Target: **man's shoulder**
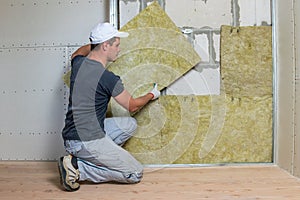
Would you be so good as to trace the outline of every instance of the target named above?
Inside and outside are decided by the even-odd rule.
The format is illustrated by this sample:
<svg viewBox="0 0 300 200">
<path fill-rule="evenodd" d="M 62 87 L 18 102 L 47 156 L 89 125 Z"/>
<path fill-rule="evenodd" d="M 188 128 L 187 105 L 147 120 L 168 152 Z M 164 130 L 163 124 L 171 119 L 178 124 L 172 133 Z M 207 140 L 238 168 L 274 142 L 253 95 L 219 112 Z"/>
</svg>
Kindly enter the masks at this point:
<svg viewBox="0 0 300 200">
<path fill-rule="evenodd" d="M 110 71 L 106 69 L 105 68 L 103 75 L 104 73 L 104 77 L 107 79 L 111 79 L 109 80 L 113 79 L 118 80 L 120 79 L 120 76 L 117 75 Z"/>
<path fill-rule="evenodd" d="M 81 55 L 78 55 L 74 57 L 71 61 L 71 65 L 73 68 L 74 65 L 78 65 L 80 63 L 81 64 L 85 58 L 85 57 Z"/>
</svg>

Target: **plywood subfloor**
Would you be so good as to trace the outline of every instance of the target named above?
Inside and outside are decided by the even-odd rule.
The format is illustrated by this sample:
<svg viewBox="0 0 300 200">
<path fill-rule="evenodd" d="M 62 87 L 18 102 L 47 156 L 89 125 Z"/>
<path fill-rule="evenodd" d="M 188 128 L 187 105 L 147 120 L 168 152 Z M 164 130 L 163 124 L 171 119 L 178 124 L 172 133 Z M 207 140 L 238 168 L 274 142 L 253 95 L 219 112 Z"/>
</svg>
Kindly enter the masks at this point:
<svg viewBox="0 0 300 200">
<path fill-rule="evenodd" d="M 238 199 L 255 199 L 286 200 L 300 199 L 300 180 L 290 175 L 276 166 L 271 165 L 207 167 L 181 168 L 146 168 L 142 182 L 134 185 L 116 184 L 92 184 L 86 183 L 82 184 L 80 190 L 75 192 L 65 192 L 61 190 L 59 182 L 57 167 L 55 162 L 0 162 L 0 199 L 6 200 L 9 199 L 60 199 L 103 199 L 107 200 L 132 199 L 139 199 L 143 200 L 152 199 L 184 200 L 205 199 L 221 199 L 225 200 Z"/>
</svg>

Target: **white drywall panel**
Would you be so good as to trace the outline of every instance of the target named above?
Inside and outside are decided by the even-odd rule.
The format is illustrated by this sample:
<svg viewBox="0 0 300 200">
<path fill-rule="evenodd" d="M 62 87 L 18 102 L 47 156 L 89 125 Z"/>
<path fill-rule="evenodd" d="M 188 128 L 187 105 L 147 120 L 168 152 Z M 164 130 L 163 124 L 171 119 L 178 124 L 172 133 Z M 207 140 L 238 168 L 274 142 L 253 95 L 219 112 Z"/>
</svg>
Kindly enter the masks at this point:
<svg viewBox="0 0 300 200">
<path fill-rule="evenodd" d="M 1 68 L 0 79 L 0 159 L 4 160 L 11 159 L 51 159 L 55 158 L 60 154 L 64 153 L 62 143 L 61 132 L 64 121 L 64 115 L 66 111 L 67 93 L 67 89 L 63 82 L 62 77 L 66 71 L 68 60 L 68 48 L 46 47 L 48 48 L 26 48 L 0 49 L 0 64 Z"/>
<path fill-rule="evenodd" d="M 240 26 L 251 26 L 255 24 L 256 22 L 256 0 L 250 0 L 252 1 L 246 0 L 239 0 L 238 3 L 239 1 L 238 7 L 239 5 L 239 22 Z"/>
<path fill-rule="evenodd" d="M 197 34 L 196 36 L 195 34 L 194 44 L 193 44 L 196 51 L 200 56 L 202 62 L 209 62 L 210 58 L 209 51 L 209 43 L 207 34 Z"/>
<path fill-rule="evenodd" d="M 88 42 L 88 38 L 90 30 L 97 22 L 108 20 L 107 7 L 108 1 L 102 0 L 79 0 L 75 1 L 69 0 L 17 0 L 0 0 L 0 25 L 1 29 L 0 34 L 1 41 L 0 48 L 15 47 L 50 46 L 82 44 Z"/>
<path fill-rule="evenodd" d="M 168 95 L 219 95 L 220 93 L 220 73 L 219 69 L 214 69 L 206 68 L 208 69 L 203 69 L 201 73 L 195 70 L 190 70 L 190 71 L 167 88 L 166 93 Z"/>
<path fill-rule="evenodd" d="M 219 57 L 220 39 L 220 35 L 213 34 L 212 41 L 211 45 L 209 42 L 209 35 L 208 37 L 209 32 L 205 33 L 199 34 L 194 34 L 194 39 L 193 44 L 195 51 L 199 54 L 201 58 L 201 62 L 199 64 L 196 68 L 202 70 L 195 71 L 197 70 L 192 70 L 183 77 L 179 79 L 167 88 L 167 94 L 172 95 L 214 95 L 220 93 L 220 75 L 219 64 L 214 62 L 214 60 L 219 61 Z"/>
<path fill-rule="evenodd" d="M 0 134 L 0 139 L 1 137 L 0 143 L 1 147 L 0 156 L 0 160 L 50 160 L 52 161 L 57 159 L 61 156 L 66 154 L 63 146 L 63 142 L 61 138 L 61 132 L 49 132 L 47 133 L 21 133 L 17 134 L 11 133 L 13 134 Z"/>
<path fill-rule="evenodd" d="M 214 34 L 213 37 L 213 42 L 215 53 L 215 58 L 216 62 L 220 62 L 220 34 Z"/>
<path fill-rule="evenodd" d="M 231 1 L 225 0 L 205 0 L 207 1 L 199 0 L 186 0 L 182 1 L 166 0 L 165 7 L 166 12 L 175 23 L 177 26 L 181 27 L 185 26 L 200 27 L 208 26 L 212 28 L 220 28 L 220 25 L 225 24 L 230 24 L 232 20 L 231 7 Z"/>
<path fill-rule="evenodd" d="M 61 76 L 57 76 L 62 74 L 66 61 L 66 48 L 60 47 L 47 47 L 45 48 L 42 47 L 38 48 L 22 48 L 4 49 L 0 49 L 0 64 L 1 68 L 0 79 L 0 90 L 5 93 L 22 92 L 26 90 L 31 91 L 35 90 L 37 91 L 46 90 L 50 90 L 61 89 L 62 83 Z"/>
<path fill-rule="evenodd" d="M 238 0 L 238 5 L 240 10 L 239 14 L 240 26 L 251 26 L 255 25 L 259 26 L 263 24 L 264 25 L 268 24 L 269 26 L 271 23 L 271 1 L 269 0 L 251 0 L 253 1 L 245 0 Z"/>
<path fill-rule="evenodd" d="M 256 23 L 259 27 L 259 25 L 264 25 L 264 23 L 268 24 L 269 26 L 271 23 L 271 0 L 256 0 Z"/>
<path fill-rule="evenodd" d="M 140 5 L 139 1 L 126 1 L 122 0 L 121 2 L 120 0 L 120 6 L 119 4 L 120 12 L 120 27 L 122 27 L 139 13 Z"/>
</svg>

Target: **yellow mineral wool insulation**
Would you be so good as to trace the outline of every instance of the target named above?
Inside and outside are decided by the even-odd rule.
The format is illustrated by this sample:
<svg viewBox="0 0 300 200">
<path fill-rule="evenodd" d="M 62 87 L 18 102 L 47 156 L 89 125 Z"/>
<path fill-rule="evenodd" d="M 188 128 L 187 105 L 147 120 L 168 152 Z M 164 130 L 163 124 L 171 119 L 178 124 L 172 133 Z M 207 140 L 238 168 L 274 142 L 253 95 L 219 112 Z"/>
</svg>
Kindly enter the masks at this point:
<svg viewBox="0 0 300 200">
<path fill-rule="evenodd" d="M 146 27 L 158 28 L 166 30 L 170 30 L 175 31 L 179 33 L 181 32 L 179 28 L 176 25 L 164 11 L 160 6 L 158 2 L 154 1 L 153 3 L 148 6 L 141 12 L 126 24 L 120 29 L 123 31 L 128 31 L 135 30 L 139 28 L 148 28 Z"/>
<path fill-rule="evenodd" d="M 148 106 L 135 116 L 139 124 L 136 135 L 132 139 L 128 141 L 124 147 L 132 153 L 139 160 L 145 164 L 169 164 L 173 163 L 180 164 L 228 163 L 245 162 L 272 162 L 272 95 L 261 97 L 246 97 L 238 98 L 224 97 L 213 100 L 214 96 L 163 96 L 157 101 Z M 216 104 L 223 105 L 223 111 L 213 111 L 214 107 L 219 108 Z M 215 123 L 222 123 L 214 129 L 218 134 L 210 130 Z"/>
<path fill-rule="evenodd" d="M 261 97 L 246 97 L 238 98 L 226 97 L 226 115 L 220 136 L 211 151 L 207 153 L 205 157 L 201 157 L 200 153 L 197 149 L 201 148 L 205 145 L 204 141 L 209 136 L 206 128 L 202 128 L 200 124 L 198 131 L 198 138 L 201 134 L 200 142 L 192 144 L 190 148 L 174 163 L 200 163 L 205 164 L 228 163 L 260 162 L 272 162 L 272 95 Z"/>
<path fill-rule="evenodd" d="M 226 93 L 235 96 L 263 96 L 272 94 L 272 27 L 268 26 L 237 27 L 225 26 L 221 26 L 221 73 Z"/>
<path fill-rule="evenodd" d="M 70 87 L 70 81 L 71 71 L 69 71 L 65 73 L 62 78 L 65 84 L 69 87 Z"/>
<path fill-rule="evenodd" d="M 153 83 L 157 83 L 160 90 L 168 86 L 200 62 L 200 57 L 188 41 L 180 31 L 180 29 L 176 26 L 159 5 L 158 2 L 155 1 L 141 12 L 120 29 L 123 31 L 129 32 L 129 38 L 122 38 L 120 46 L 121 50 L 119 58 L 108 66 L 108 69 L 121 77 L 127 90 L 136 97 L 144 94 L 150 91 L 153 87 Z M 126 116 L 130 114 L 126 111 L 113 100 L 112 101 L 112 108 L 111 112 L 113 116 Z"/>
<path fill-rule="evenodd" d="M 221 95 L 215 96 L 163 96 L 158 100 L 149 105 L 135 116 L 139 125 L 136 136 L 126 144 L 125 148 L 132 152 L 134 156 L 144 164 L 203 164 L 253 162 L 272 162 L 272 60 L 271 27 L 243 27 L 237 28 L 222 26 L 221 37 L 221 56 L 222 88 Z"/>
<path fill-rule="evenodd" d="M 167 164 L 172 163 L 182 156 L 185 151 L 189 149 L 196 137 L 199 123 L 199 117 L 203 115 L 203 118 L 207 118 L 206 112 L 199 108 L 199 103 L 196 97 L 190 96 L 162 96 L 159 100 L 152 103 L 151 105 L 147 106 L 135 116 L 138 122 L 138 127 L 136 135 L 131 140 L 126 143 L 125 148 L 129 150 L 138 159 L 143 163 L 152 164 Z M 201 102 L 202 104 L 207 103 L 206 109 L 209 106 L 208 102 L 208 97 L 205 102 Z"/>
</svg>

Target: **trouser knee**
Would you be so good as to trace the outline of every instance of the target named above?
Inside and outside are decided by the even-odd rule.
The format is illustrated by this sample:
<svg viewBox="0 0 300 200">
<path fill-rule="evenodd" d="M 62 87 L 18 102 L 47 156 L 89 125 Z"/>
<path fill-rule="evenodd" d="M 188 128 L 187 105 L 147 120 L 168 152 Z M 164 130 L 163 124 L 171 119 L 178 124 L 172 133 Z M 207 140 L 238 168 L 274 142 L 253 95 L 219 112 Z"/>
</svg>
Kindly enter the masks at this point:
<svg viewBox="0 0 300 200">
<path fill-rule="evenodd" d="M 130 117 L 128 121 L 129 124 L 128 127 L 129 130 L 127 131 L 132 133 L 136 131 L 135 130 L 137 129 L 137 122 L 135 118 L 131 117 Z"/>
</svg>

